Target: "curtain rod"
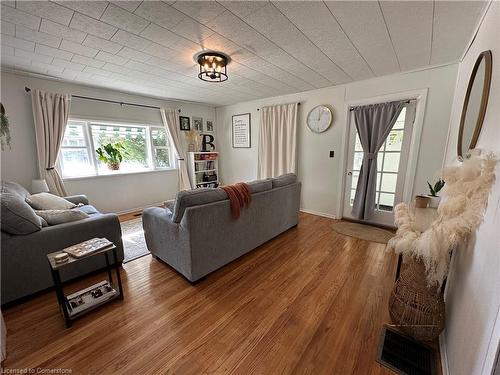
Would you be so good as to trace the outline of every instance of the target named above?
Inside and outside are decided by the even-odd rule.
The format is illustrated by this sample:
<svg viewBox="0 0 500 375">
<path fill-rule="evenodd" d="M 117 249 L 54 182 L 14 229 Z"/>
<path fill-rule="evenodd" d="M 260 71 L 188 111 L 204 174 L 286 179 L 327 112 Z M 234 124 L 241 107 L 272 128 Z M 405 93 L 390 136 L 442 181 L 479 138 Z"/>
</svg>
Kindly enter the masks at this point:
<svg viewBox="0 0 500 375">
<path fill-rule="evenodd" d="M 298 102 L 297 105 L 300 105 L 302 103 Z M 260 111 L 260 108 L 257 108 L 257 111 Z"/>
<path fill-rule="evenodd" d="M 350 107 L 349 111 L 353 111 L 356 108 L 364 106 L 362 105 L 358 106 L 356 106 Z M 416 100 L 414 99 L 410 100 L 407 100 L 403 102 L 405 104 L 409 104 L 412 100 Z M 376 104 L 381 104 L 379 103 L 373 103 Z"/>
<path fill-rule="evenodd" d="M 142 107 L 143 108 L 160 109 L 160 107 L 134 103 L 127 102 L 123 102 L 112 100 L 97 98 L 90 97 L 77 95 L 71 95 L 72 98 L 76 98 L 96 101 L 109 103 L 118 104 L 121 106 L 125 105 L 128 106 Z M 30 92 L 31 90 L 30 88 L 26 86 L 25 89 L 26 92 Z M 179 114 L 181 111 L 179 108 L 178 110 Z"/>
</svg>

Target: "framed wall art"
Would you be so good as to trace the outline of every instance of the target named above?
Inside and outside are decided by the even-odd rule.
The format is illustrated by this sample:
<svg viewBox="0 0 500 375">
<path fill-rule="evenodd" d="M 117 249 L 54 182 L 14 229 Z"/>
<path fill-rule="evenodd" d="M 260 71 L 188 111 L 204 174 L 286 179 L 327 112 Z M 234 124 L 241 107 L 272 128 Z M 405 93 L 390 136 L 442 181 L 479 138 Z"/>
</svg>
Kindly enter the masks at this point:
<svg viewBox="0 0 500 375">
<path fill-rule="evenodd" d="M 185 116 L 179 116 L 179 120 L 180 128 L 181 131 L 190 131 L 190 118 Z"/>
<path fill-rule="evenodd" d="M 197 132 L 203 133 L 203 119 L 200 117 L 193 117 L 193 126 L 194 130 L 199 131 Z"/>
<path fill-rule="evenodd" d="M 214 124 L 213 120 L 207 120 L 206 123 L 206 132 L 213 133 L 214 131 Z"/>
<path fill-rule="evenodd" d="M 232 115 L 232 144 L 233 148 L 251 148 L 251 117 L 250 113 Z"/>
</svg>

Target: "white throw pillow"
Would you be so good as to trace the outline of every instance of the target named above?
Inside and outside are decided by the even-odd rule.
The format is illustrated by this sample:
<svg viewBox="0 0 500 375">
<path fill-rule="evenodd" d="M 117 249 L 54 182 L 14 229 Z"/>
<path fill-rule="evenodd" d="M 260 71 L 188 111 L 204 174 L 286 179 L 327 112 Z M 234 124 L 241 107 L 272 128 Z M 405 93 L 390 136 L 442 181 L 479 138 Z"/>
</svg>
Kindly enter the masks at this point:
<svg viewBox="0 0 500 375">
<path fill-rule="evenodd" d="M 77 209 L 78 210 L 74 210 L 69 209 L 67 210 L 41 210 L 35 211 L 37 215 L 41 217 L 50 225 L 55 225 L 75 221 L 84 219 L 90 216 L 86 213 Z"/>
<path fill-rule="evenodd" d="M 26 201 L 33 209 L 38 210 L 65 210 L 70 209 L 76 207 L 75 204 L 61 197 L 57 196 L 53 194 L 43 192 L 43 193 L 34 194 L 27 197 Z"/>
</svg>

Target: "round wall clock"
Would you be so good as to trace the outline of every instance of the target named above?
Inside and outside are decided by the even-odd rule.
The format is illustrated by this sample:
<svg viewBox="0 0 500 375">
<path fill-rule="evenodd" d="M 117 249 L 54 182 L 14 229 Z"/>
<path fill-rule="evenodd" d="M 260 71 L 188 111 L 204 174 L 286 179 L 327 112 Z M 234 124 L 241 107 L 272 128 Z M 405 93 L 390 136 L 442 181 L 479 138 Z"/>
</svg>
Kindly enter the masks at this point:
<svg viewBox="0 0 500 375">
<path fill-rule="evenodd" d="M 312 109 L 309 113 L 307 117 L 307 125 L 311 131 L 317 133 L 321 133 L 327 130 L 331 124 L 333 119 L 333 115 L 332 111 L 328 106 L 324 105 L 318 105 Z"/>
</svg>

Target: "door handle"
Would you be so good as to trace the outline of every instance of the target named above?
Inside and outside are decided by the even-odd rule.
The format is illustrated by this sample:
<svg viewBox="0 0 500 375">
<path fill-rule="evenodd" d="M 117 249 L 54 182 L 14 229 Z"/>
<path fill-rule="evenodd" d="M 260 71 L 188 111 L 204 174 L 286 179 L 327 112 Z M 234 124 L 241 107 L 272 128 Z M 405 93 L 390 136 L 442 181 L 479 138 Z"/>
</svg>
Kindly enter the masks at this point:
<svg viewBox="0 0 500 375">
<path fill-rule="evenodd" d="M 352 175 L 352 171 L 350 171 L 346 174 L 350 176 Z"/>
</svg>

